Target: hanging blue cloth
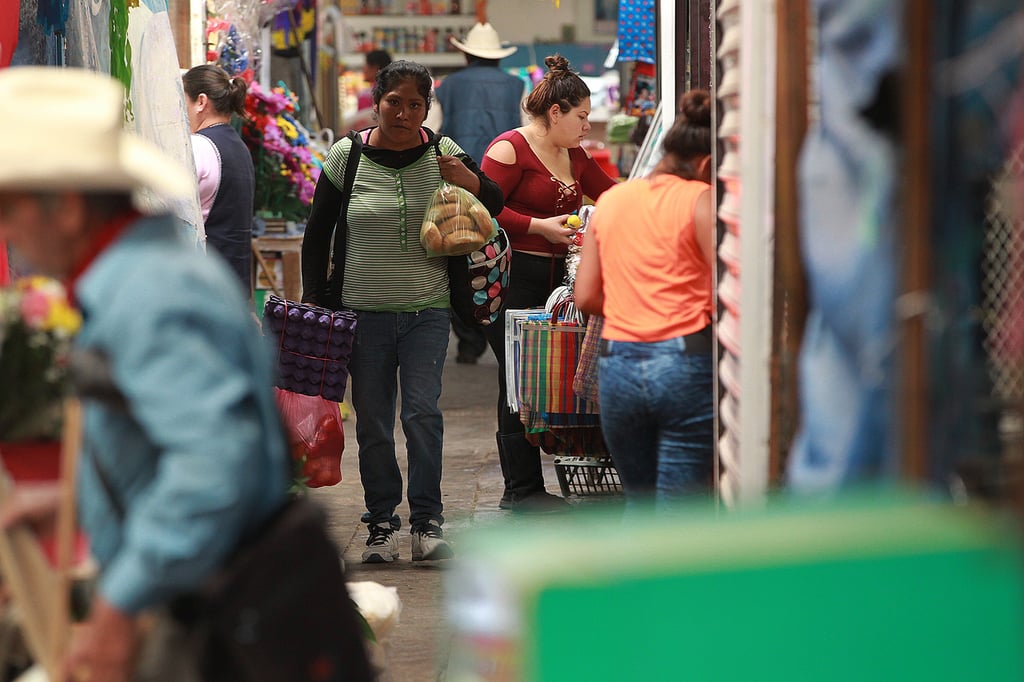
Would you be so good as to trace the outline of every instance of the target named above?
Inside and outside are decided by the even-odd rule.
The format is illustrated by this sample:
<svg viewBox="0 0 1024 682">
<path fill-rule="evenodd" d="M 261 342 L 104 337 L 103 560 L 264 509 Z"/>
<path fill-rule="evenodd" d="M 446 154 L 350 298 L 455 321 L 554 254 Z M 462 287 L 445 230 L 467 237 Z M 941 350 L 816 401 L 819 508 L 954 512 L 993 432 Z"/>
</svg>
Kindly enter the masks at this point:
<svg viewBox="0 0 1024 682">
<path fill-rule="evenodd" d="M 893 313 L 896 284 L 895 242 L 898 156 L 892 133 L 893 121 L 883 127 L 866 115 L 882 90 L 882 81 L 900 67 L 903 3 L 886 0 L 815 0 L 818 38 L 814 74 L 819 87 L 818 117 L 805 139 L 798 172 L 801 189 L 801 245 L 811 302 L 799 360 L 799 381 L 802 423 L 788 460 L 787 483 L 797 493 L 833 491 L 862 482 L 891 479 L 899 472 L 893 411 L 897 328 Z"/>
<path fill-rule="evenodd" d="M 618 35 L 619 51 L 618 62 L 634 61 L 656 64 L 656 38 L 655 5 L 654 0 L 620 0 L 618 19 Z"/>
</svg>

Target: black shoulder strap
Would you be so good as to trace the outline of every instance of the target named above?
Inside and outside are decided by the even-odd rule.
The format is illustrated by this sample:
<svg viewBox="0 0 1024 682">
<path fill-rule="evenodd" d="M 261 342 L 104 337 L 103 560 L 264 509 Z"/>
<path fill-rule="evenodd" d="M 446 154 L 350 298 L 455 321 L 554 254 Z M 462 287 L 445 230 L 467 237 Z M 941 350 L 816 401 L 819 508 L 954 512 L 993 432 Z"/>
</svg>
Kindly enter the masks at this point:
<svg viewBox="0 0 1024 682">
<path fill-rule="evenodd" d="M 346 167 L 343 179 L 343 202 L 342 215 L 345 215 L 354 182 L 355 175 L 359 164 L 363 143 L 362 136 L 359 131 L 350 131 L 347 136 L 351 141 L 351 145 L 348 157 L 346 163 Z"/>
<path fill-rule="evenodd" d="M 340 304 L 342 292 L 347 234 L 347 213 L 350 202 L 355 177 L 361 155 L 363 144 L 362 137 L 359 131 L 350 131 L 347 136 L 351 141 L 350 151 L 347 158 L 343 181 L 341 206 L 335 230 L 332 248 L 332 276 L 330 281 L 331 295 L 331 300 Z"/>
<path fill-rule="evenodd" d="M 429 143 L 434 147 L 436 156 L 441 156 L 442 153 L 439 147 L 439 143 L 443 136 L 443 135 L 439 133 L 435 133 L 428 128 L 424 128 L 424 130 L 430 133 Z"/>
</svg>

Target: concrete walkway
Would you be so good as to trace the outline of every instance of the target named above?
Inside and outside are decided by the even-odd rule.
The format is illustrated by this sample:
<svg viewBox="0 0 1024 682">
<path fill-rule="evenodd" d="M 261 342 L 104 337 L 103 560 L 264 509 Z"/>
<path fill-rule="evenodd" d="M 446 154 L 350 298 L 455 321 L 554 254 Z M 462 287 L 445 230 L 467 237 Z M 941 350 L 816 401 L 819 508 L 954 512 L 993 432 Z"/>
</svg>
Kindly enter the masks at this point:
<svg viewBox="0 0 1024 682">
<path fill-rule="evenodd" d="M 385 644 L 388 665 L 387 682 L 416 682 L 445 679 L 448 657 L 443 578 L 447 562 L 412 562 L 406 502 L 397 509 L 404 523 L 399 536 L 400 558 L 392 564 L 360 564 L 367 534 L 366 527 L 359 520 L 364 508 L 358 472 L 354 416 L 345 421 L 346 449 L 343 458 L 343 480 L 338 486 L 313 490 L 314 498 L 326 507 L 337 544 L 342 548 L 350 581 L 373 581 L 397 588 L 403 605 L 400 622 Z M 442 487 L 446 521 L 446 536 L 453 541 L 457 554 L 459 533 L 470 527 L 502 520 L 509 514 L 496 508 L 503 486 L 494 437 L 497 394 L 497 362 L 489 350 L 476 366 L 454 363 L 456 338 L 452 337 L 445 369 L 441 403 L 445 418 L 445 444 Z M 559 492 L 551 457 L 543 457 L 548 491 Z M 400 425 L 396 425 L 396 442 L 405 481 L 405 447 Z"/>
</svg>

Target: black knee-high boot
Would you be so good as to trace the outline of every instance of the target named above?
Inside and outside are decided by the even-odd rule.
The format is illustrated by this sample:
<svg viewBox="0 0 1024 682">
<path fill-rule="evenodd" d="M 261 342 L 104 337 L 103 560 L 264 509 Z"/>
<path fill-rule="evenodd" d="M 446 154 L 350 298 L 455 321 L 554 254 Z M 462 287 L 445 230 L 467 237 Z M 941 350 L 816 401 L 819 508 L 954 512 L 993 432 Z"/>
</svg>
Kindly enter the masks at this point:
<svg viewBox="0 0 1024 682">
<path fill-rule="evenodd" d="M 499 461 L 503 477 L 504 487 L 502 496 L 499 504 L 499 508 L 504 509 L 510 508 L 512 503 L 512 494 L 510 488 L 509 470 L 504 447 L 503 447 L 500 432 L 495 432 Z"/>
<path fill-rule="evenodd" d="M 521 511 L 546 511 L 565 506 L 565 501 L 560 497 L 547 493 L 545 489 L 539 449 L 528 442 L 523 432 L 508 434 L 496 433 L 500 462 L 505 480 L 505 491 L 499 504 L 500 508 Z"/>
</svg>

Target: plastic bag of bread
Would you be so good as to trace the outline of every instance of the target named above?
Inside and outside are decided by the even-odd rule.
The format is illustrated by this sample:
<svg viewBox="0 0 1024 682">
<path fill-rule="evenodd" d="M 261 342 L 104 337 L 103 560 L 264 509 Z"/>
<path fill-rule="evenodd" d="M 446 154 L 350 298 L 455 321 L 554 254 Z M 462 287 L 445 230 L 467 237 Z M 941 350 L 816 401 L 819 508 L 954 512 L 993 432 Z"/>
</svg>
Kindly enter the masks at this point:
<svg viewBox="0 0 1024 682">
<path fill-rule="evenodd" d="M 454 256 L 465 255 L 479 249 L 496 235 L 496 226 L 489 213 L 479 200 L 468 191 L 450 183 L 442 182 L 432 197 L 424 218 L 420 234 L 421 243 L 429 256 Z"/>
</svg>

